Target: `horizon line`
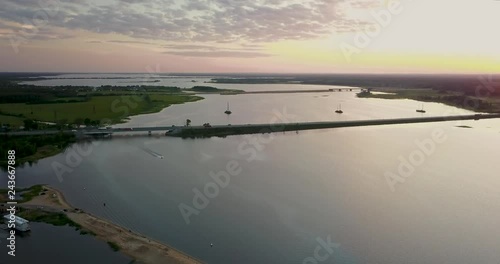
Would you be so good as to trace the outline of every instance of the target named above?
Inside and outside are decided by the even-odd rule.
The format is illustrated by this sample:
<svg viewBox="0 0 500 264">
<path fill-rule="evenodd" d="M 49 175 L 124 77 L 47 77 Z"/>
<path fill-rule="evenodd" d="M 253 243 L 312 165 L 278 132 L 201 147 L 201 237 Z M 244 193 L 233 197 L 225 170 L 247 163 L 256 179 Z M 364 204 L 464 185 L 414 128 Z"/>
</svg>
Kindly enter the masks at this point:
<svg viewBox="0 0 500 264">
<path fill-rule="evenodd" d="M 284 73 L 262 72 L 160 72 L 156 73 L 144 72 L 92 72 L 80 71 L 82 72 L 74 71 L 0 71 L 0 74 L 150 74 L 187 75 L 279 75 L 283 76 L 288 75 L 380 75 L 378 76 L 387 75 L 397 75 L 402 76 L 406 75 L 421 76 L 464 76 L 487 75 L 500 76 L 500 73 L 486 73 L 488 72 L 480 73 L 437 73 L 407 72 L 408 73 L 394 72 L 380 73 L 376 72 L 368 73 L 369 72 L 361 73 L 350 72 L 344 73 L 331 73 L 319 72 L 315 73 L 295 72 Z"/>
</svg>

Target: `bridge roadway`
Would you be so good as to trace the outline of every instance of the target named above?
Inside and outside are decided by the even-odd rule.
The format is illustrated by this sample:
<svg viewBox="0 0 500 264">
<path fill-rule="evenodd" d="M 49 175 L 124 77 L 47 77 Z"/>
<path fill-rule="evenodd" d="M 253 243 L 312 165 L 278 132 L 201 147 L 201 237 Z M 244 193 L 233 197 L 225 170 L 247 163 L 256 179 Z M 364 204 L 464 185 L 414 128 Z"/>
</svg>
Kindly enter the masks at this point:
<svg viewBox="0 0 500 264">
<path fill-rule="evenodd" d="M 26 131 L 0 133 L 3 135 L 32 135 L 55 134 L 60 132 L 67 133 L 73 133 L 77 135 L 104 135 L 118 133 L 125 133 L 148 132 L 158 131 L 167 132 L 166 134 L 171 136 L 186 137 L 198 137 L 221 136 L 276 132 L 305 130 L 335 128 L 364 126 L 385 125 L 420 123 L 441 122 L 463 120 L 475 120 L 500 118 L 500 113 L 496 114 L 481 114 L 452 116 L 422 117 L 409 118 L 387 119 L 361 120 L 314 122 L 284 123 L 264 124 L 228 125 L 214 125 L 210 127 L 198 126 L 167 126 L 145 127 L 118 128 L 104 129 L 80 130 L 66 130 L 62 131 L 52 130 Z"/>
<path fill-rule="evenodd" d="M 272 94 L 293 93 L 330 93 L 334 92 L 353 91 L 359 91 L 363 89 L 361 88 L 354 87 L 351 87 L 347 88 L 337 88 L 325 89 L 305 90 L 278 90 L 258 91 L 247 91 L 240 93 L 243 94 Z M 227 93 L 230 94 L 232 93 Z"/>
<path fill-rule="evenodd" d="M 232 125 L 214 126 L 208 128 L 200 126 L 187 127 L 183 127 L 176 131 L 171 132 L 172 136 L 189 137 L 199 137 L 222 136 L 245 134 L 251 134 L 277 132 L 321 129 L 364 126 L 385 125 L 420 123 L 441 122 L 463 120 L 474 120 L 500 118 L 500 114 L 476 114 L 474 115 L 446 116 L 436 117 L 425 117 L 409 118 L 387 119 L 363 120 L 338 121 L 320 122 L 285 123 L 265 124 Z"/>
</svg>

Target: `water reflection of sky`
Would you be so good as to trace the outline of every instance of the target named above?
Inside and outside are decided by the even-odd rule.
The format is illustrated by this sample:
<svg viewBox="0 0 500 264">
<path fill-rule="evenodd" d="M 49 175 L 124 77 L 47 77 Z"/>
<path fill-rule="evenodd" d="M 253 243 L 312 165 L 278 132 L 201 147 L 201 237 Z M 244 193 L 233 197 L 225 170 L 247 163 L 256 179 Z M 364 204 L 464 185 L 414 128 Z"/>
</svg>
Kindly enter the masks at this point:
<svg viewBox="0 0 500 264">
<path fill-rule="evenodd" d="M 0 264 L 7 264 L 47 263 L 62 264 L 87 264 L 91 263 L 122 264 L 130 263 L 132 259 L 120 253 L 113 251 L 107 243 L 89 235 L 80 235 L 79 231 L 75 231 L 74 228 L 66 226 L 62 227 L 58 227 L 42 223 L 30 222 L 31 231 L 21 236 L 16 236 L 16 256 L 12 257 L 7 254 L 6 239 L 7 235 L 5 230 L 0 230 L 1 245 L 0 256 Z"/>
</svg>

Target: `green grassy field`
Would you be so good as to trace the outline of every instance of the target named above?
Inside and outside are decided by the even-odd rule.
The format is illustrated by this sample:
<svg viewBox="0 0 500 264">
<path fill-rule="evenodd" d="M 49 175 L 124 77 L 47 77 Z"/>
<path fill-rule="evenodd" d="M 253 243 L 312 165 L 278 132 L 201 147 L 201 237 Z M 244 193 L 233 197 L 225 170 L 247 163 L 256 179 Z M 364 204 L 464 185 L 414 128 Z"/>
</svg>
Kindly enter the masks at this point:
<svg viewBox="0 0 500 264">
<path fill-rule="evenodd" d="M 12 104 L 0 104 L 0 111 L 4 113 L 13 114 L 22 114 L 24 117 L 16 117 L 0 115 L 0 122 L 22 125 L 24 119 L 34 119 L 48 122 L 65 121 L 71 123 L 80 118 L 82 119 L 89 118 L 93 120 L 111 120 L 112 123 L 118 123 L 123 119 L 130 116 L 140 114 L 157 112 L 173 104 L 179 104 L 201 100 L 202 97 L 186 95 L 156 94 L 153 93 L 146 96 L 142 95 L 106 96 L 95 96 L 86 102 L 66 103 L 44 104 L 26 104 L 22 103 Z"/>
<path fill-rule="evenodd" d="M 39 210 L 23 210 L 17 214 L 21 217 L 33 222 L 41 222 L 49 224 L 56 226 L 65 226 L 67 225 L 75 228 L 76 231 L 82 229 L 82 226 L 70 219 L 67 215 L 63 213 L 58 213 Z"/>
<path fill-rule="evenodd" d="M 24 118 L 18 117 L 1 115 L 0 113 L 0 124 L 11 124 L 11 126 L 13 126 L 17 127 L 23 125 L 23 122 Z"/>
</svg>

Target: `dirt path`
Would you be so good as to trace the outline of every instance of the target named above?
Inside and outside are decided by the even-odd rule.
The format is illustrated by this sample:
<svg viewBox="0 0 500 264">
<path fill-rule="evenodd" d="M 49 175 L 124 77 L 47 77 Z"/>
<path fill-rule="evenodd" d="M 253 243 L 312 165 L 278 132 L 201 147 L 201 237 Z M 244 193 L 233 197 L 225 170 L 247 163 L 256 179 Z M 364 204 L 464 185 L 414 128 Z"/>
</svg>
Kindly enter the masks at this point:
<svg viewBox="0 0 500 264">
<path fill-rule="evenodd" d="M 104 241 L 112 242 L 119 246 L 121 252 L 135 259 L 137 263 L 153 264 L 160 263 L 174 264 L 175 263 L 189 264 L 194 263 L 203 263 L 180 251 L 156 241 L 149 239 L 144 236 L 137 234 L 103 219 L 94 216 L 88 213 L 76 210 L 68 204 L 61 192 L 49 186 L 43 186 L 47 190 L 44 195 L 39 195 L 23 205 L 42 207 L 47 209 L 63 211 L 66 208 L 66 215 L 75 222 L 81 225 L 83 228 L 96 234 L 96 237 Z"/>
</svg>

